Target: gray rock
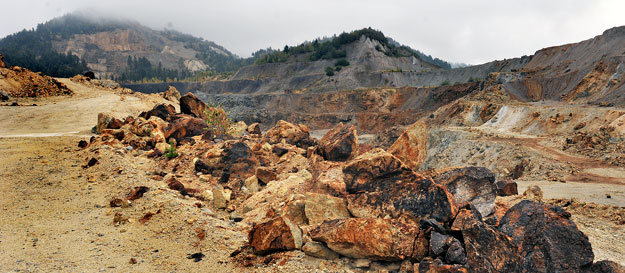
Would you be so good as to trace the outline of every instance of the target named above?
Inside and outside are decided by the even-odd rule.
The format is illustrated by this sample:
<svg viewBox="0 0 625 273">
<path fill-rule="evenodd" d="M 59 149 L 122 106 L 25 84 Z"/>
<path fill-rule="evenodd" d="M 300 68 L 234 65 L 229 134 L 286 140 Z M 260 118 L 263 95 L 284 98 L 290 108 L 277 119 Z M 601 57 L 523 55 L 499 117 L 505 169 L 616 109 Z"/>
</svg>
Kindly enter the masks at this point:
<svg viewBox="0 0 625 273">
<path fill-rule="evenodd" d="M 308 242 L 303 245 L 302 250 L 305 254 L 318 258 L 330 260 L 335 259 L 336 259 L 340 256 L 337 253 L 331 250 L 322 243 L 318 242 L 310 241 L 312 242 Z"/>
</svg>

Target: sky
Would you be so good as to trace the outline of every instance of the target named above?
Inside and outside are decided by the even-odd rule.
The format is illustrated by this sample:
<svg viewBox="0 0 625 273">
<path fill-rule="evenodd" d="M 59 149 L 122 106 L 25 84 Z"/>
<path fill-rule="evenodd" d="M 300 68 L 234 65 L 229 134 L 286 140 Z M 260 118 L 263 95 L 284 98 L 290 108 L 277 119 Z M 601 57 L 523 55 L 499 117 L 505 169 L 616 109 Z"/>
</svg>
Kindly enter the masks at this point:
<svg viewBox="0 0 625 273">
<path fill-rule="evenodd" d="M 475 64 L 532 54 L 540 48 L 582 41 L 593 37 L 612 27 L 625 25 L 625 0 L 534 0 L 516 1 L 494 0 L 441 0 L 437 1 L 369 0 L 230 0 L 226 1 L 152 0 L 0 0 L 0 5 L 5 11 L 0 18 L 0 37 L 30 28 L 56 17 L 79 10 L 94 11 L 103 14 L 132 19 L 155 29 L 171 28 L 216 42 L 241 57 L 248 57 L 256 50 L 269 47 L 282 48 L 286 45 L 296 45 L 304 41 L 367 27 L 377 29 L 399 42 L 438 58 L 454 63 Z"/>
</svg>

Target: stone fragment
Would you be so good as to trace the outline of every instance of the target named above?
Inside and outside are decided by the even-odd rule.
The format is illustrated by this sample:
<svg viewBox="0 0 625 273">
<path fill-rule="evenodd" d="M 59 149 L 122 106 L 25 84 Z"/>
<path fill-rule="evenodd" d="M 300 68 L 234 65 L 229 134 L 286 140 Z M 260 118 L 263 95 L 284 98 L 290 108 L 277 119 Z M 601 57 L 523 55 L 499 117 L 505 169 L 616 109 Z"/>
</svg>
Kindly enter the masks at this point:
<svg viewBox="0 0 625 273">
<path fill-rule="evenodd" d="M 255 174 L 258 179 L 262 184 L 266 184 L 270 182 L 271 181 L 276 180 L 277 176 L 277 174 L 275 168 L 271 167 L 259 167 L 258 169 L 257 167 Z"/>
<path fill-rule="evenodd" d="M 222 185 L 217 185 L 212 189 L 213 195 L 213 207 L 216 209 L 223 209 L 227 207 L 227 200 L 225 190 Z"/>
<path fill-rule="evenodd" d="M 264 136 L 267 142 L 271 144 L 275 144 L 284 141 L 289 144 L 297 146 L 306 149 L 310 146 L 312 146 L 315 144 L 315 140 L 310 137 L 310 129 L 305 125 L 301 124 L 295 125 L 280 119 L 277 124 L 266 132 Z"/>
<path fill-rule="evenodd" d="M 254 225 L 248 236 L 249 242 L 255 253 L 260 254 L 266 254 L 278 251 L 283 251 L 297 249 L 301 248 L 302 244 L 302 231 L 288 219 L 281 217 L 276 218 L 260 224 Z"/>
<path fill-rule="evenodd" d="M 529 186 L 526 190 L 522 195 L 523 198 L 535 201 L 539 201 L 542 200 L 543 196 L 543 194 L 542 190 L 539 186 L 535 185 L 531 185 L 533 186 Z"/>
<path fill-rule="evenodd" d="M 424 233 L 418 226 L 403 223 L 397 220 L 391 219 L 372 219 L 350 218 L 348 219 L 340 219 L 324 222 L 310 232 L 311 238 L 315 241 L 324 242 L 329 248 L 338 253 L 351 258 L 390 261 L 400 261 L 406 259 L 414 259 L 419 260 L 428 255 L 428 243 Z"/>
<path fill-rule="evenodd" d="M 339 258 L 339 255 L 335 252 L 328 248 L 322 243 L 313 241 L 312 241 L 305 243 L 302 247 L 302 251 L 306 254 L 313 257 L 324 259 L 331 260 Z"/>
<path fill-rule="evenodd" d="M 173 138 L 177 141 L 180 141 L 182 138 L 195 136 L 202 135 L 207 127 L 206 123 L 202 119 L 190 117 L 182 117 L 172 122 L 163 130 L 164 136 L 165 139 Z"/>
<path fill-rule="evenodd" d="M 517 183 L 513 181 L 509 180 L 501 180 L 503 181 L 499 181 L 496 183 L 497 193 L 500 196 L 509 196 L 516 195 L 518 194 Z"/>
<path fill-rule="evenodd" d="M 103 130 L 108 128 L 109 124 L 113 118 L 111 114 L 107 113 L 99 113 L 98 115 L 98 119 L 95 133 L 97 134 L 101 134 Z"/>
<path fill-rule="evenodd" d="M 494 212 L 495 206 L 494 202 L 496 197 L 495 175 L 488 169 L 481 167 L 465 167 L 461 168 L 450 168 L 433 171 L 430 175 L 435 183 L 445 186 L 453 195 L 458 205 L 468 202 L 474 205 L 483 216 L 489 216 Z"/>
<path fill-rule="evenodd" d="M 182 113 L 190 115 L 197 118 L 204 119 L 205 117 L 205 112 L 207 108 L 207 105 L 193 94 L 189 92 L 180 98 L 180 109 Z"/>
<path fill-rule="evenodd" d="M 342 219 L 349 218 L 350 214 L 347 208 L 347 203 L 345 199 L 317 193 L 306 193 L 305 209 L 306 217 L 310 225 L 317 225 L 327 220 Z"/>
<path fill-rule="evenodd" d="M 394 177 L 412 173 L 398 158 L 380 148 L 372 150 L 357 157 L 346 165 L 343 169 L 344 179 L 346 189 L 349 193 L 364 192 L 368 192 L 386 189 L 393 186 L 392 181 L 387 181 L 386 177 Z"/>
<path fill-rule="evenodd" d="M 181 95 L 177 89 L 174 86 L 170 85 L 168 89 L 163 94 L 163 98 L 173 102 L 179 102 Z"/>
<path fill-rule="evenodd" d="M 260 127 L 259 123 L 251 123 L 247 128 L 247 130 L 248 134 L 253 135 L 262 135 L 262 131 Z"/>
<path fill-rule="evenodd" d="M 418 170 L 425 160 L 427 156 L 428 126 L 424 121 L 418 121 L 413 124 L 404 132 L 398 138 L 387 151 L 398 158 L 413 170 Z"/>
<path fill-rule="evenodd" d="M 318 146 L 320 154 L 327 160 L 334 161 L 346 161 L 354 157 L 358 154 L 358 138 L 356 130 L 354 126 L 341 123 L 339 123 L 324 135 L 319 142 Z"/>
<path fill-rule="evenodd" d="M 152 117 L 158 117 L 163 120 L 166 121 L 171 121 L 176 114 L 176 111 L 174 107 L 170 104 L 159 104 L 155 106 L 150 110 L 146 112 L 143 112 L 138 116 L 148 120 Z"/>
<path fill-rule="evenodd" d="M 465 266 L 444 264 L 440 259 L 436 259 L 432 260 L 431 258 L 426 258 L 419 263 L 415 264 L 414 272 L 425 273 L 460 273 L 479 272 L 477 271 L 472 271 L 468 270 Z"/>
<path fill-rule="evenodd" d="M 257 177 L 254 175 L 244 180 L 244 184 L 247 189 L 249 193 L 254 193 L 258 192 L 260 188 Z"/>
<path fill-rule="evenodd" d="M 511 237 L 516 244 L 521 247 L 521 255 L 524 259 L 522 265 L 527 272 L 577 272 L 583 267 L 592 264 L 594 256 L 588 237 L 581 232 L 570 218 L 570 214 L 560 207 L 524 200 L 509 209 L 500 222 L 498 229 L 503 233 Z"/>
</svg>

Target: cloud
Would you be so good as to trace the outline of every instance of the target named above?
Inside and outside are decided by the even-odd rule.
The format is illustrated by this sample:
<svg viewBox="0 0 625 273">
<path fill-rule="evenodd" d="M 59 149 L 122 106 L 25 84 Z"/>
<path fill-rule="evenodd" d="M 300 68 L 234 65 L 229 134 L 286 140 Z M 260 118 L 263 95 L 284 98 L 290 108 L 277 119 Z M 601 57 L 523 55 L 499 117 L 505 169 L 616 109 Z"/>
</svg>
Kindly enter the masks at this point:
<svg viewBox="0 0 625 273">
<path fill-rule="evenodd" d="M 608 28 L 625 24 L 625 18 L 620 13 L 625 7 L 625 3 L 617 0 L 584 1 L 580 0 L 554 0 L 500 1 L 488 0 L 466 1 L 462 0 L 424 1 L 322 0 L 317 1 L 271 0 L 266 1 L 248 0 L 214 1 L 111 0 L 107 1 L 49 0 L 45 2 L 30 0 L 22 0 L 11 3 L 12 12 L 5 13 L 0 24 L 0 36 L 4 36 L 75 10 L 88 9 L 130 18 L 157 29 L 169 27 L 214 41 L 241 56 L 248 56 L 255 50 L 268 47 L 281 48 L 285 45 L 294 45 L 303 41 L 370 26 L 380 30 L 396 40 L 433 56 L 453 62 L 476 63 L 531 54 L 544 47 L 580 41 L 599 34 Z"/>
</svg>

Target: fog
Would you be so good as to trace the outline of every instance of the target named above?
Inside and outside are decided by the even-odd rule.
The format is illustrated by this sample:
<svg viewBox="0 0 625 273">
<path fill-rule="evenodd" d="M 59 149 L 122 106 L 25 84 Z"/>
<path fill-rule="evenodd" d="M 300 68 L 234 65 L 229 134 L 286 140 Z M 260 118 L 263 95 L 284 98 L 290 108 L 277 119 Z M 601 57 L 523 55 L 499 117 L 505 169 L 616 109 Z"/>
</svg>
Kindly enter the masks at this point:
<svg viewBox="0 0 625 273">
<path fill-rule="evenodd" d="M 278 0 L 259 1 L 247 0 L 211 1 L 114 0 L 100 1 L 57 0 L 41 1 L 30 0 L 12 1 L 1 0 L 5 10 L 0 20 L 0 37 L 37 25 L 58 16 L 79 10 L 92 11 L 117 17 L 129 18 L 156 29 L 171 28 L 216 42 L 238 55 L 244 57 L 261 48 L 281 48 L 285 45 L 295 45 L 307 40 L 370 26 L 381 31 L 399 42 L 436 57 L 452 62 L 476 64 L 493 60 L 529 55 L 544 47 L 575 42 L 594 37 L 610 27 L 625 25 L 625 18 L 621 15 L 625 8 L 625 2 L 616 0 L 585 1 L 581 0 L 477 1 L 397 1 L 345 0 L 292 1 Z"/>
</svg>

